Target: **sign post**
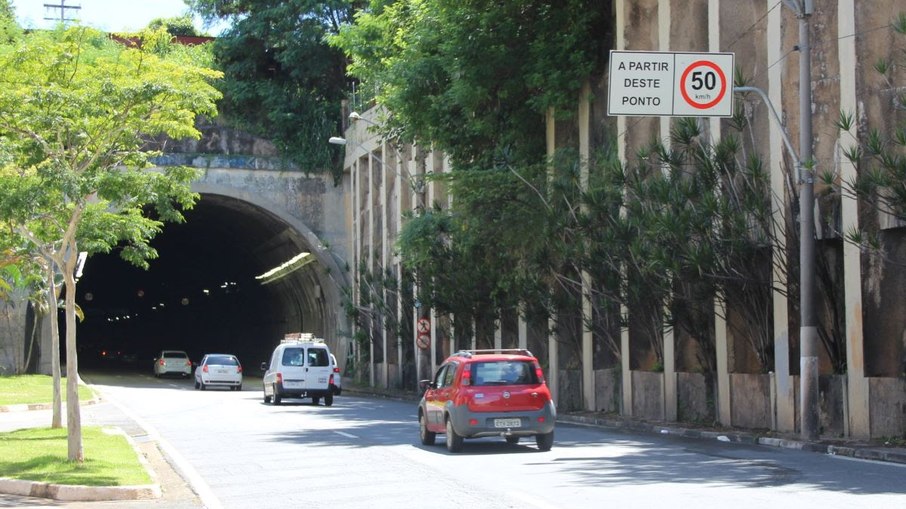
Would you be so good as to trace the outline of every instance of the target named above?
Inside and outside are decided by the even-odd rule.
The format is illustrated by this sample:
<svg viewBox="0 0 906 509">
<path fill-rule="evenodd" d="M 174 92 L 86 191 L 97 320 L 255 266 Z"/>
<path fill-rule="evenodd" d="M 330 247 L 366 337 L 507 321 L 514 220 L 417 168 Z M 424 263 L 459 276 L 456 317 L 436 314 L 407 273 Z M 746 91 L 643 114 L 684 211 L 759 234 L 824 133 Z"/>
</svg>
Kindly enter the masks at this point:
<svg viewBox="0 0 906 509">
<path fill-rule="evenodd" d="M 733 115 L 733 75 L 734 53 L 698 53 L 619 51 L 610 51 L 608 99 L 608 116 L 651 116 L 728 117 Z"/>
</svg>

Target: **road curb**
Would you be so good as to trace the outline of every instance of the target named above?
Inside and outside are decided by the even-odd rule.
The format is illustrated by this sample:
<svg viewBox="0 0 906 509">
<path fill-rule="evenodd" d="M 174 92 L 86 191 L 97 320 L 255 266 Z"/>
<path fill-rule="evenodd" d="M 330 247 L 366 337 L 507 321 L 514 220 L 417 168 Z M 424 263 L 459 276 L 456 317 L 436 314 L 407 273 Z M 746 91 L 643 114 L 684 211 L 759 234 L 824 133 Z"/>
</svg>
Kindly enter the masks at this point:
<svg viewBox="0 0 906 509">
<path fill-rule="evenodd" d="M 711 439 L 725 442 L 749 444 L 799 450 L 837 456 L 850 457 L 858 459 L 906 464 L 906 452 L 899 449 L 890 450 L 874 447 L 863 447 L 812 442 L 787 438 L 759 436 L 755 434 L 735 431 L 729 432 L 679 428 L 639 421 L 570 414 L 559 414 L 558 422 L 601 427 L 619 430 L 628 430 L 655 434 L 681 436 L 686 438 Z"/>
<path fill-rule="evenodd" d="M 5 478 L 0 478 L 0 492 L 13 495 L 45 498 L 62 501 L 114 501 L 155 499 L 161 496 L 161 488 L 158 484 L 148 485 L 126 486 L 103 486 L 65 485 Z"/>
<path fill-rule="evenodd" d="M 120 428 L 113 426 L 102 426 L 103 431 L 112 434 L 118 434 L 124 437 L 137 455 L 138 460 L 154 483 L 145 485 L 109 486 L 69 485 L 0 477 L 0 493 L 11 495 L 35 497 L 70 502 L 93 501 L 115 501 L 159 499 L 162 495 L 162 490 L 158 476 L 133 438 Z M 28 405 L 10 405 L 2 408 L 1 412 L 7 412 L 50 409 L 53 404 L 30 404 Z M 91 403 L 97 403 L 96 399 Z"/>
<path fill-rule="evenodd" d="M 32 403 L 28 404 L 0 405 L 0 413 L 9 413 L 26 411 L 49 410 L 53 409 L 53 403 Z M 100 402 L 100 397 L 95 397 L 89 400 L 80 401 L 80 405 L 92 405 Z M 64 400 L 62 403 L 63 411 L 66 407 L 66 403 Z"/>
</svg>

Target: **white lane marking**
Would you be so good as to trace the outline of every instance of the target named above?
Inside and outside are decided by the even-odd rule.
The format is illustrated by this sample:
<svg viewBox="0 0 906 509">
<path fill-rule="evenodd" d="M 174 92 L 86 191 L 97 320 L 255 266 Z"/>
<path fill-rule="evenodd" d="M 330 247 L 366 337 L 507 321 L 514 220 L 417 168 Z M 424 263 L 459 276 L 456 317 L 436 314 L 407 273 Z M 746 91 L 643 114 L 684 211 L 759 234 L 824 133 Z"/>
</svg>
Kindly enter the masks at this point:
<svg viewBox="0 0 906 509">
<path fill-rule="evenodd" d="M 348 433 L 334 430 L 334 433 L 338 434 L 345 437 L 355 439 L 359 438 L 358 436 Z"/>
</svg>

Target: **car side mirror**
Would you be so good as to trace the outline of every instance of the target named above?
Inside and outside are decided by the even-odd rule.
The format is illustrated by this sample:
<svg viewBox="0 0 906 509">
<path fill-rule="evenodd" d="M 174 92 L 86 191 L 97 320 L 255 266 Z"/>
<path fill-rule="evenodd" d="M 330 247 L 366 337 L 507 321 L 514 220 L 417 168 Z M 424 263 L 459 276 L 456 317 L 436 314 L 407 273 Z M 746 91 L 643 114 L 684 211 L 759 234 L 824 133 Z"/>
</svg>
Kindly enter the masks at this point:
<svg viewBox="0 0 906 509">
<path fill-rule="evenodd" d="M 418 382 L 419 389 L 424 392 L 425 391 L 427 391 L 430 387 L 430 389 L 434 389 L 436 388 L 434 384 L 431 380 L 422 380 Z"/>
<path fill-rule="evenodd" d="M 260 366 L 261 371 L 267 371 L 268 367 L 268 365 L 266 362 L 262 362 Z"/>
</svg>

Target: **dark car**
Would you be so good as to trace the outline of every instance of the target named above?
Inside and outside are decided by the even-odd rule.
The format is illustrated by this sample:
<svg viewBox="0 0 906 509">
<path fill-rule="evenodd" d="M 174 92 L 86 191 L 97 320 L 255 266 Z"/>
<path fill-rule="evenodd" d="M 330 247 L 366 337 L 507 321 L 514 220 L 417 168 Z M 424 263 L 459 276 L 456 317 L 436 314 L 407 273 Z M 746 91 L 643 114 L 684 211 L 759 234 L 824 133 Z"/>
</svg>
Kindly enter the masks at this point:
<svg viewBox="0 0 906 509">
<path fill-rule="evenodd" d="M 553 444 L 556 409 L 537 359 L 527 349 L 509 350 L 464 350 L 450 356 L 438 369 L 433 379 L 422 381 L 425 391 L 418 407 L 419 431 L 422 445 L 434 445 L 436 434 L 443 433 L 446 437 L 446 447 L 451 452 L 459 452 L 465 438 L 501 436 L 509 443 L 516 444 L 523 437 L 534 437 L 540 451 L 549 451 Z"/>
</svg>

